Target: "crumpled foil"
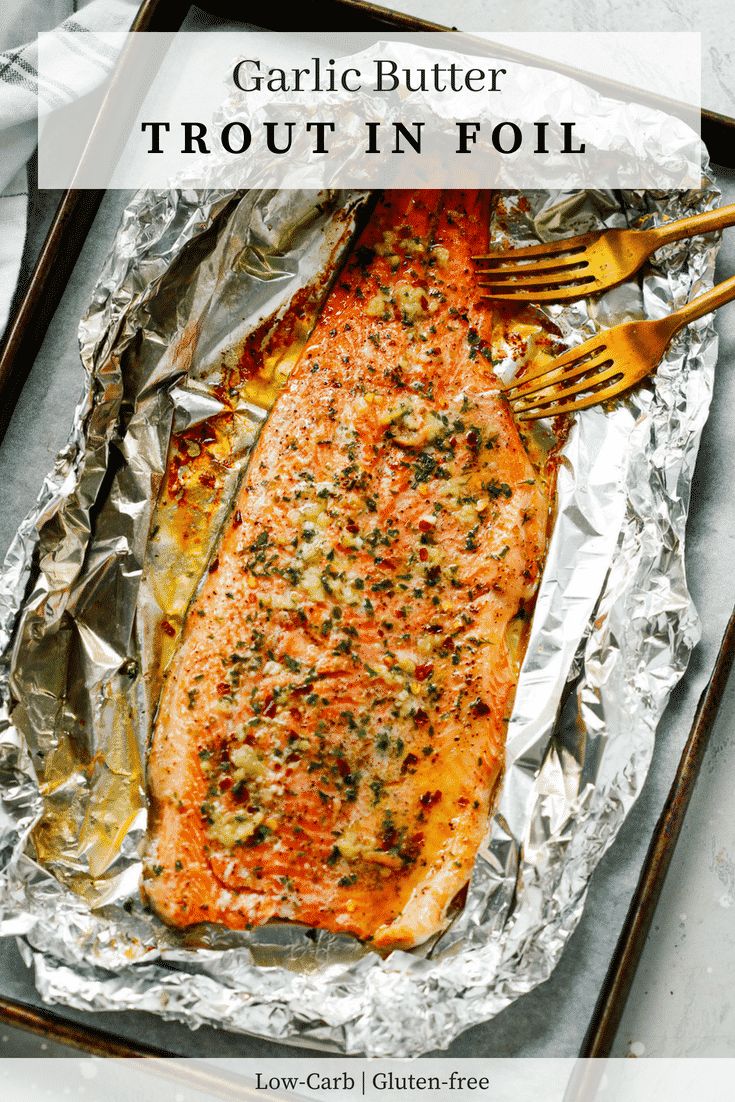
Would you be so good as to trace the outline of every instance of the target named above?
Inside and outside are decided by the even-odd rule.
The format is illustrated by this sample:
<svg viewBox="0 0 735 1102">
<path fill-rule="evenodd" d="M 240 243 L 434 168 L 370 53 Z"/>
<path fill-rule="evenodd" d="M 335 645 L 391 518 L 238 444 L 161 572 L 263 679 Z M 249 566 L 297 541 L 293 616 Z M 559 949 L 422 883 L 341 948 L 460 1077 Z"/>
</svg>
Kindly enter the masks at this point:
<svg viewBox="0 0 735 1102">
<path fill-rule="evenodd" d="M 146 827 L 144 756 L 165 657 L 159 650 L 166 605 L 152 555 L 171 435 L 221 412 L 231 349 L 257 328 L 282 315 L 298 294 L 317 304 L 352 234 L 365 193 L 170 191 L 138 193 L 127 210 L 79 334 L 88 383 L 66 446 L 11 546 L 0 580 L 0 646 L 3 652 L 0 724 L 0 933 L 17 936 L 43 999 L 84 1009 L 148 1010 L 164 1017 L 371 1056 L 410 1056 L 446 1046 L 463 1030 L 492 1016 L 549 976 L 581 914 L 589 878 L 640 791 L 650 762 L 656 725 L 700 632 L 684 574 L 684 533 L 691 478 L 712 389 L 717 340 L 710 319 L 690 325 L 672 344 L 655 377 L 610 411 L 591 409 L 577 416 L 561 453 L 556 518 L 509 731 L 505 783 L 462 910 L 445 933 L 429 945 L 383 958 L 350 939 L 278 924 L 241 934 L 214 927 L 181 932 L 167 928 L 139 902 L 140 855 Z M 708 177 L 692 192 L 537 192 L 501 197 L 491 230 L 497 242 L 547 240 L 599 226 L 647 225 L 710 208 L 719 195 Z M 712 285 L 715 239 L 698 237 L 660 250 L 642 276 L 593 300 L 543 310 L 571 345 L 622 319 L 664 315 Z M 228 463 L 222 464 L 211 517 L 221 521 L 266 410 L 244 394 L 229 397 Z M 198 576 L 182 568 L 176 608 L 181 612 Z M 198 546 L 200 568 L 217 535 L 214 522 Z M 510 354 L 497 347 L 498 371 L 510 370 Z"/>
</svg>

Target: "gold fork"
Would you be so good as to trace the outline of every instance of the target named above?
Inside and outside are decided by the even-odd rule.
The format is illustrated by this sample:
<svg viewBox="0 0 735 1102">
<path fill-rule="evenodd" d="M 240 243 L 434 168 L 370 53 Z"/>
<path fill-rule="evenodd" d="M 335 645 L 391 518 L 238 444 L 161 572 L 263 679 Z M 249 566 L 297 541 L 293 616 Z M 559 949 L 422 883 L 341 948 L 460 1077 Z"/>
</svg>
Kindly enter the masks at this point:
<svg viewBox="0 0 735 1102">
<path fill-rule="evenodd" d="M 604 331 L 565 353 L 550 363 L 530 371 L 517 382 L 509 384 L 504 391 L 518 420 L 532 420 L 583 409 L 619 396 L 657 368 L 671 339 L 682 327 L 735 298 L 735 276 L 733 276 L 664 318 L 624 323 Z"/>
<path fill-rule="evenodd" d="M 526 302 L 564 302 L 595 294 L 618 284 L 636 272 L 654 251 L 666 244 L 703 233 L 716 231 L 735 224 L 735 204 L 692 216 L 649 229 L 610 229 L 525 248 L 492 252 L 472 258 L 481 265 L 479 275 L 490 277 L 478 281 L 487 290 L 483 297 Z"/>
</svg>

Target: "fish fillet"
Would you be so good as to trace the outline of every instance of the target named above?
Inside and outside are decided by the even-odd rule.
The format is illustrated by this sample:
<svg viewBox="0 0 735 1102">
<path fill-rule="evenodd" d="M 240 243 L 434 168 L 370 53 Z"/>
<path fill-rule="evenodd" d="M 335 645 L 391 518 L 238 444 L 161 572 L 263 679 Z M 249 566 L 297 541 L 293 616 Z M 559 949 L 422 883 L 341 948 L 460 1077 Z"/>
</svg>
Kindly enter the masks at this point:
<svg viewBox="0 0 735 1102">
<path fill-rule="evenodd" d="M 277 919 L 355 935 L 382 949 L 412 947 L 444 928 L 452 902 L 468 882 L 500 774 L 520 655 L 510 643 L 533 598 L 544 550 L 548 501 L 488 362 L 494 315 L 480 302 L 469 257 L 487 245 L 489 197 L 485 192 L 388 192 L 379 202 L 325 302 L 314 331 L 261 432 L 216 556 L 187 614 L 181 644 L 168 669 L 148 758 L 151 823 L 143 889 L 159 917 L 176 927 L 209 921 L 242 930 Z"/>
</svg>

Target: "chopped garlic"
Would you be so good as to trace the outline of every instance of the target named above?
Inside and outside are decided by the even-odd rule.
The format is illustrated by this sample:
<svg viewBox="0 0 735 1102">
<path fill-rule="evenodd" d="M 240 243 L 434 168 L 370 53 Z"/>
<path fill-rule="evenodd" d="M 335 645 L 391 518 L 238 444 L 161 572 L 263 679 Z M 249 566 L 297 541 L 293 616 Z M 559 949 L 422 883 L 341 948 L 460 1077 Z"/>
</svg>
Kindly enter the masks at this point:
<svg viewBox="0 0 735 1102">
<path fill-rule="evenodd" d="M 426 311 L 422 303 L 422 299 L 426 300 L 426 292 L 424 288 L 414 286 L 404 282 L 397 284 L 396 293 L 396 300 L 398 305 L 401 309 L 408 320 L 413 321 L 424 315 Z"/>
<path fill-rule="evenodd" d="M 418 656 L 406 650 L 398 650 L 395 652 L 398 666 L 405 671 L 412 674 L 414 672 L 417 662 L 417 658 Z"/>
<path fill-rule="evenodd" d="M 250 838 L 263 821 L 263 814 L 259 811 L 252 813 L 239 811 L 235 812 L 222 812 L 215 815 L 211 830 L 213 837 L 227 847 L 231 847 L 239 842 L 243 842 Z"/>
<path fill-rule="evenodd" d="M 387 315 L 389 304 L 388 298 L 383 293 L 378 293 L 369 300 L 365 308 L 365 313 L 371 317 L 378 317 L 382 318 Z"/>
<path fill-rule="evenodd" d="M 242 745 L 232 750 L 230 754 L 230 758 L 233 764 L 242 775 L 239 779 L 244 779 L 256 777 L 262 775 L 264 771 L 264 767 L 253 747 L 246 745 Z"/>
</svg>

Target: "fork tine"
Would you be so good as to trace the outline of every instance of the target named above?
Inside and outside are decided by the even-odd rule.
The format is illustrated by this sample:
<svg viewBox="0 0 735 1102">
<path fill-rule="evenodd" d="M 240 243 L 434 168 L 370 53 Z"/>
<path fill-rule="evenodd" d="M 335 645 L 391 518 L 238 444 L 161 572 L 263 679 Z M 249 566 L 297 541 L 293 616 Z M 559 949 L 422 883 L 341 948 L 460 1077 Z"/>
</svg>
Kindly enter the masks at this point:
<svg viewBox="0 0 735 1102">
<path fill-rule="evenodd" d="M 486 276 L 493 279 L 508 276 L 523 276 L 547 271 L 561 272 L 580 271 L 589 266 L 589 261 L 583 256 L 561 256 L 557 258 L 542 258 L 535 262 L 519 263 L 513 263 L 512 253 L 501 258 L 507 262 L 502 265 L 487 268 L 478 263 L 477 275 Z"/>
<path fill-rule="evenodd" d="M 605 352 L 607 346 L 602 336 L 596 336 L 580 345 L 574 347 L 548 363 L 528 372 L 517 382 L 511 383 L 504 388 L 504 395 L 511 400 L 531 391 L 527 384 L 537 382 L 536 390 L 540 386 L 546 386 L 559 371 L 563 373 L 562 369 L 570 369 L 577 364 L 583 361 L 589 362 L 592 357 Z"/>
<path fill-rule="evenodd" d="M 571 401 L 564 401 L 541 408 L 526 410 L 515 415 L 518 421 L 527 421 L 556 416 L 560 414 L 577 411 L 596 405 L 625 393 L 635 385 L 636 381 L 624 378 L 618 382 L 615 382 L 585 397 Z"/>
<path fill-rule="evenodd" d="M 484 254 L 473 256 L 472 260 L 479 261 L 510 260 L 551 256 L 557 256 L 561 254 L 572 255 L 582 252 L 601 236 L 602 231 L 594 231 L 587 234 L 546 243 L 509 250 L 505 249 L 494 250 Z"/>
<path fill-rule="evenodd" d="M 493 289 L 479 296 L 495 302 L 503 301 L 507 302 L 541 304 L 546 303 L 561 303 L 577 301 L 587 296 L 595 294 L 605 289 L 606 284 L 597 279 L 590 277 L 590 282 L 582 284 L 578 282 L 564 286 L 553 286 L 548 289 L 519 288 L 517 292 L 511 294 L 506 292 L 510 284 L 497 285 L 497 289 Z M 503 291 L 499 289 L 502 285 Z"/>
<path fill-rule="evenodd" d="M 538 380 L 530 381 L 527 387 L 518 391 L 510 400 L 513 403 L 521 399 L 526 399 L 553 386 L 563 387 L 566 391 L 565 384 L 599 370 L 606 366 L 610 358 L 608 351 L 604 348 L 597 356 L 585 357 L 570 367 L 568 366 L 557 367 Z M 536 397 L 536 401 L 542 400 Z"/>
<path fill-rule="evenodd" d="M 484 297 L 497 298 L 519 298 L 518 292 L 525 296 L 547 289 L 557 289 L 566 291 L 572 289 L 579 292 L 577 297 L 581 297 L 588 292 L 588 288 L 597 281 L 594 275 L 585 275 L 583 270 L 566 273 L 532 274 L 528 276 L 519 276 L 511 281 L 495 283 L 491 280 L 478 279 L 477 284 L 486 290 Z"/>
<path fill-rule="evenodd" d="M 552 383 L 547 387 L 533 392 L 533 394 L 520 396 L 511 402 L 514 412 L 519 413 L 537 407 L 547 401 L 564 400 L 580 393 L 588 391 L 602 383 L 623 377 L 623 373 L 619 365 L 612 361 L 603 361 L 599 368 L 592 367 L 594 373 L 591 377 L 585 370 L 582 378 L 569 387 L 564 386 L 560 383 Z M 605 370 L 605 362 L 611 363 L 609 367 Z M 589 365 L 585 364 L 584 369 Z"/>
</svg>

